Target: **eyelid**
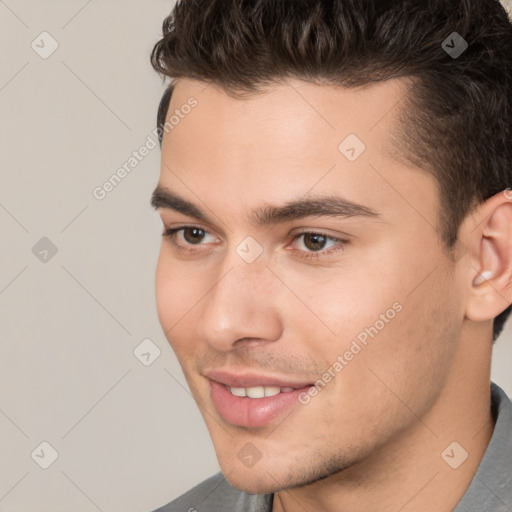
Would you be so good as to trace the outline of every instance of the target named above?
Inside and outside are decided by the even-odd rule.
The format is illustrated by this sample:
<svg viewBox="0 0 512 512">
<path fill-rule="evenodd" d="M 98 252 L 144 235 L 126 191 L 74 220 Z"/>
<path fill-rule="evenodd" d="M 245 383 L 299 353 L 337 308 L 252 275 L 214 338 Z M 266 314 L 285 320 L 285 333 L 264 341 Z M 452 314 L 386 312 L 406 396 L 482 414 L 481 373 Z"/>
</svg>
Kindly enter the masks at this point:
<svg viewBox="0 0 512 512">
<path fill-rule="evenodd" d="M 342 232 L 336 232 L 335 234 L 331 231 L 326 229 L 318 228 L 299 228 L 299 231 L 293 231 L 290 236 L 294 237 L 306 233 L 312 233 L 320 235 L 334 239 L 344 240 L 344 239 L 348 240 L 352 237 L 350 235 Z"/>
</svg>

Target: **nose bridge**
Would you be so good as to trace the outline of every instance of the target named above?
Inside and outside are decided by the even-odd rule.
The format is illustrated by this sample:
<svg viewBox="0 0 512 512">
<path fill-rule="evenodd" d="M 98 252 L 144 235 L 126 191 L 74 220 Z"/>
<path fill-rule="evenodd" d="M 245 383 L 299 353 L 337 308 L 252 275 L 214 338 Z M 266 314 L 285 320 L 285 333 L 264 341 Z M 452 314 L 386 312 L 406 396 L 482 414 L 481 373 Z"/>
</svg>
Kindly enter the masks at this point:
<svg viewBox="0 0 512 512">
<path fill-rule="evenodd" d="M 274 340 L 278 338 L 282 330 L 276 295 L 272 293 L 274 276 L 266 266 L 266 259 L 261 256 L 250 262 L 240 255 L 234 249 L 224 260 L 214 284 L 203 301 L 199 322 L 201 333 L 204 339 L 221 350 L 227 350 L 238 340 L 244 338 Z"/>
<path fill-rule="evenodd" d="M 230 255 L 225 258 L 224 265 L 226 281 L 220 288 L 225 290 L 227 293 L 234 292 L 244 293 L 249 296 L 254 292 L 255 296 L 266 288 L 268 290 L 269 283 L 264 283 L 271 274 L 267 268 L 267 262 L 264 254 L 256 258 L 252 254 L 250 258 L 246 258 L 243 250 L 247 250 L 247 254 L 251 254 L 252 248 L 247 249 L 247 242 L 243 242 L 234 249 L 232 249 Z"/>
</svg>

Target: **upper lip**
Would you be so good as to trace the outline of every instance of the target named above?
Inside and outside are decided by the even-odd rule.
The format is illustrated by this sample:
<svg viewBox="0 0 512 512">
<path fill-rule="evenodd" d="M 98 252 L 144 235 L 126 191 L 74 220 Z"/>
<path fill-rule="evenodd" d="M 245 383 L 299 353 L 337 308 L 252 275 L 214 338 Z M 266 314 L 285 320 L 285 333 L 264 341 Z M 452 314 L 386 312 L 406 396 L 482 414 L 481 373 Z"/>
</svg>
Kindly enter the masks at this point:
<svg viewBox="0 0 512 512">
<path fill-rule="evenodd" d="M 231 373 L 224 370 L 210 370 L 203 373 L 207 378 L 230 387 L 246 388 L 259 386 L 268 387 L 277 387 L 284 388 L 288 387 L 295 388 L 300 388 L 312 385 L 312 382 L 308 381 L 295 381 L 278 377 L 260 374 L 249 373 L 237 374 Z"/>
</svg>

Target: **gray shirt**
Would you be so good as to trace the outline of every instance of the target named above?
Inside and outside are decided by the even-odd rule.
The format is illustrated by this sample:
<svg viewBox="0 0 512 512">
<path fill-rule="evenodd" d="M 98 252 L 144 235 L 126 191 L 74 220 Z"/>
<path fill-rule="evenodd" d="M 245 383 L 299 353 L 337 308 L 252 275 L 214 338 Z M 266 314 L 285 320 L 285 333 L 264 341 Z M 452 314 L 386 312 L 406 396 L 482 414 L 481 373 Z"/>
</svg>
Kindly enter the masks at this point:
<svg viewBox="0 0 512 512">
<path fill-rule="evenodd" d="M 491 409 L 496 422 L 492 437 L 471 484 L 455 508 L 452 512 L 512 512 L 512 403 L 503 390 L 494 383 L 491 383 Z M 272 512 L 273 495 L 250 495 L 236 489 L 229 484 L 221 473 L 217 473 L 170 503 L 153 512 Z"/>
</svg>

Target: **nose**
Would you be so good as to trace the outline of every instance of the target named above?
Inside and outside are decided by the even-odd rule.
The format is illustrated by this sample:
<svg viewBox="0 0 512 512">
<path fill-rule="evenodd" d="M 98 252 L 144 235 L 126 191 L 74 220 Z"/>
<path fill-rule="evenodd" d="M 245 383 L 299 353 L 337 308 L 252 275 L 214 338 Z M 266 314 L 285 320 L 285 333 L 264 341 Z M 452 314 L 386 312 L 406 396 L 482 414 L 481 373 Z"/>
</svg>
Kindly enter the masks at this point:
<svg viewBox="0 0 512 512">
<path fill-rule="evenodd" d="M 229 351 L 236 345 L 257 341 L 261 343 L 277 341 L 282 333 L 282 325 L 279 306 L 278 280 L 265 265 L 264 260 L 248 264 L 236 255 L 230 260 L 231 264 L 223 265 L 223 272 L 219 274 L 215 283 L 201 303 L 202 308 L 197 319 L 198 336 L 219 351 Z"/>
</svg>

